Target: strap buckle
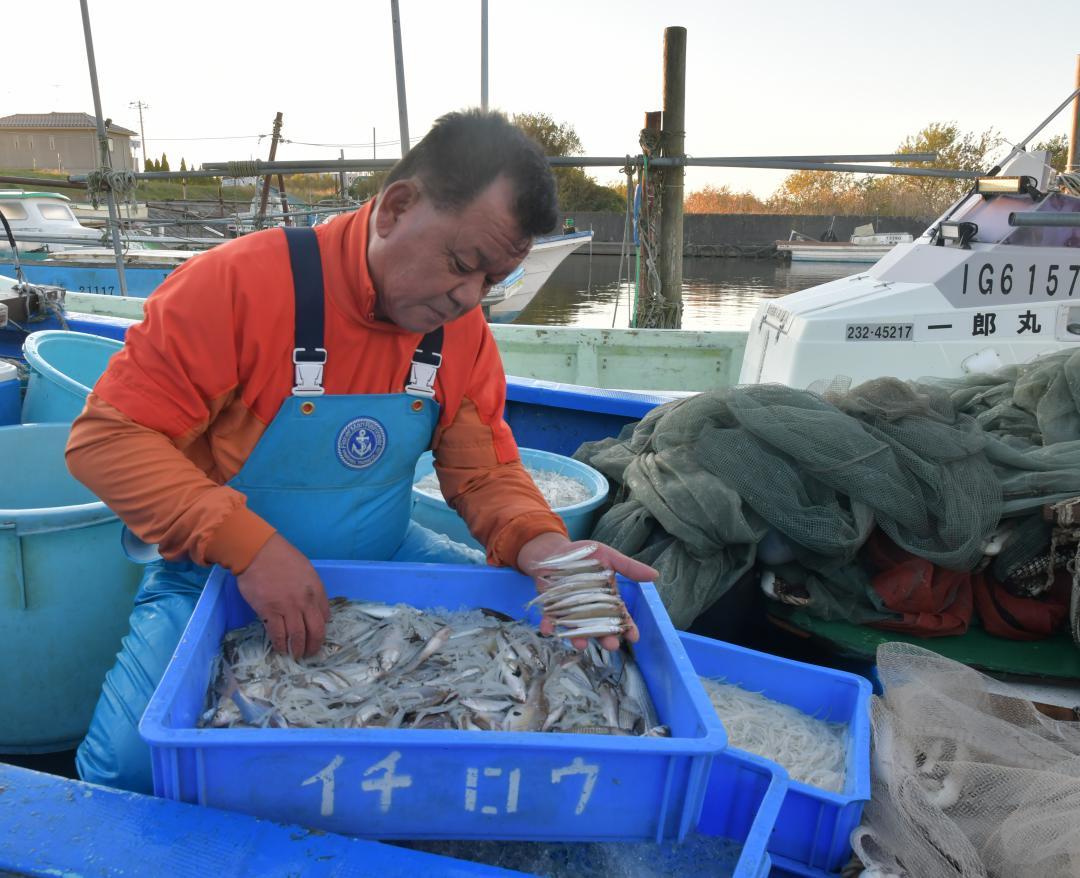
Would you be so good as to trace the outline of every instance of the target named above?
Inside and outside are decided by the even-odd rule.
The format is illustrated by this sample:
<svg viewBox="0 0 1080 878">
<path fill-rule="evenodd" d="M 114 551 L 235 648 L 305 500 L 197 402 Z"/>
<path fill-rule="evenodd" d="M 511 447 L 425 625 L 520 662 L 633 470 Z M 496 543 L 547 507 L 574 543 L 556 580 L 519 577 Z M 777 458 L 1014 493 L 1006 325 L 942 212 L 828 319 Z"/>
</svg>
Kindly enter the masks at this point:
<svg viewBox="0 0 1080 878">
<path fill-rule="evenodd" d="M 319 396 L 324 394 L 323 381 L 324 366 L 327 360 L 327 351 L 323 348 L 308 349 L 302 348 L 294 348 L 292 358 L 295 369 L 294 385 L 292 396 Z"/>
<path fill-rule="evenodd" d="M 435 395 L 434 386 L 438 365 L 418 362 L 414 360 L 411 365 L 409 381 L 404 391 L 410 395 L 434 399 Z M 436 354 L 440 359 L 442 355 Z"/>
</svg>

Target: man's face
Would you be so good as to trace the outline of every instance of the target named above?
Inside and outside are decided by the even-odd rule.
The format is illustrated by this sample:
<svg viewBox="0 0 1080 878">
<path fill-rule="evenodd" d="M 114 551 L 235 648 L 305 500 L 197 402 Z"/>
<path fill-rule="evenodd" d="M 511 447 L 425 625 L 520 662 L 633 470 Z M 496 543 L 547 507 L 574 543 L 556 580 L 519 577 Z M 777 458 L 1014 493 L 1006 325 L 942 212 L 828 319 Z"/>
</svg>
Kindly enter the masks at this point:
<svg viewBox="0 0 1080 878">
<path fill-rule="evenodd" d="M 532 242 L 521 234 L 512 210 L 513 188 L 506 178 L 499 178 L 459 212 L 437 210 L 415 179 L 394 183 L 382 194 L 369 239 L 369 266 L 376 291 L 376 315 L 407 330 L 426 333 L 458 317 L 477 306 L 492 286 L 507 277 L 525 257 Z"/>
</svg>

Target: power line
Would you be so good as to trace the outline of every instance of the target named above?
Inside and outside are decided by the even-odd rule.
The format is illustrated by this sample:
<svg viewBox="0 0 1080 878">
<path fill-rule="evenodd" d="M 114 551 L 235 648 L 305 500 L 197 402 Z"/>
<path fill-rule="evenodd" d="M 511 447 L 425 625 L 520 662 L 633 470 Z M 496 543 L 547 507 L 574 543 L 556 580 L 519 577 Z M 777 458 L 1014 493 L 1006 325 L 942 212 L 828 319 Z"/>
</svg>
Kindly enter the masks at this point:
<svg viewBox="0 0 1080 878">
<path fill-rule="evenodd" d="M 262 139 L 269 136 L 268 134 L 248 134 L 250 135 L 228 136 L 190 137 L 157 137 L 156 140 L 161 140 L 173 142 L 180 141 L 205 141 L 228 140 L 255 139 Z"/>
</svg>

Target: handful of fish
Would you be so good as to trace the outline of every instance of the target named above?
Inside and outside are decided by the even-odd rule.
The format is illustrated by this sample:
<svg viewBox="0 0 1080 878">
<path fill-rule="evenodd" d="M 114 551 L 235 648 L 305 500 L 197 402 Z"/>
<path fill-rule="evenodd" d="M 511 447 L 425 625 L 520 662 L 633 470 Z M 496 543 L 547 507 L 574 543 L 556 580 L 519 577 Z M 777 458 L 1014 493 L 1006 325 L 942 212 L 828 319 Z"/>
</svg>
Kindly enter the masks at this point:
<svg viewBox="0 0 1080 878">
<path fill-rule="evenodd" d="M 422 612 L 410 606 L 333 599 L 323 647 L 315 656 L 302 660 L 274 652 L 261 621 L 227 633 L 214 670 L 200 727 L 397 728 L 566 732 L 596 734 L 666 736 L 637 665 L 628 651 L 609 652 L 592 644 L 583 652 L 574 651 L 560 638 L 542 636 L 534 627 L 491 610 Z"/>
<path fill-rule="evenodd" d="M 562 638 L 590 638 L 625 634 L 633 628 L 632 619 L 619 593 L 614 572 L 592 557 L 597 548 L 596 543 L 541 561 L 539 578 L 543 591 L 526 606 L 538 606 L 545 617 L 553 622 L 555 636 Z"/>
</svg>

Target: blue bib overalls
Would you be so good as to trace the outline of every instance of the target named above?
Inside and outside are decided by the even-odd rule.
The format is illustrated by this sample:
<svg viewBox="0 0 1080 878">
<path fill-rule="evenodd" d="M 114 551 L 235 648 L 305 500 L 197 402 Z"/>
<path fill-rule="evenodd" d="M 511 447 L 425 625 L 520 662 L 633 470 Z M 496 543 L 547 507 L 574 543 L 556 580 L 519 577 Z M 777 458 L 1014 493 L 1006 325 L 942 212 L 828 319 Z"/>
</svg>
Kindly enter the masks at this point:
<svg viewBox="0 0 1080 878">
<path fill-rule="evenodd" d="M 442 328 L 427 334 L 416 351 L 404 393 L 367 395 L 325 395 L 321 379 L 328 353 L 323 347 L 324 299 L 322 271 L 316 236 L 309 228 L 287 228 L 296 300 L 295 385 L 239 472 L 227 484 L 245 494 L 249 506 L 309 558 L 483 564 L 483 554 L 410 522 L 412 479 L 417 458 L 429 448 L 439 414 L 434 392 L 435 376 L 441 360 Z M 82 779 L 139 792 L 152 792 L 149 750 L 138 734 L 139 719 L 181 636 L 210 570 L 189 562 L 158 560 L 147 565 L 117 662 L 107 676 L 87 737 L 79 747 L 76 764 Z"/>
</svg>

